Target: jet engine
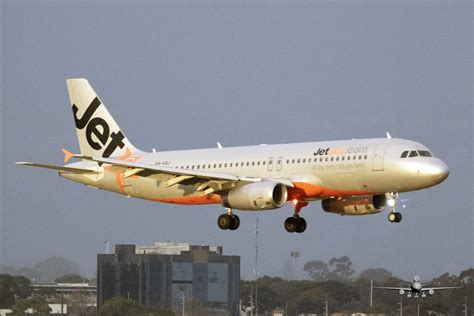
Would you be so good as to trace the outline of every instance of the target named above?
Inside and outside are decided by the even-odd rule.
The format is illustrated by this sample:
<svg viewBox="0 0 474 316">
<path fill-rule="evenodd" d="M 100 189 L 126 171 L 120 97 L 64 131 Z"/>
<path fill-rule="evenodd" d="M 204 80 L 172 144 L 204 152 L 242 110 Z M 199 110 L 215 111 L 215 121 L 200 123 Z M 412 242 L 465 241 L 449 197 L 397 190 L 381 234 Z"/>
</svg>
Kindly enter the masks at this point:
<svg viewBox="0 0 474 316">
<path fill-rule="evenodd" d="M 434 294 L 435 291 L 432 289 L 431 289 L 427 292 L 431 295 L 435 295 Z"/>
<path fill-rule="evenodd" d="M 402 295 L 406 292 L 402 289 L 400 289 L 399 292 L 400 295 Z"/>
<path fill-rule="evenodd" d="M 286 186 L 280 183 L 268 181 L 260 182 L 247 184 L 234 188 L 221 196 L 221 203 L 226 207 L 244 210 L 265 210 L 278 208 L 284 205 L 287 200 L 288 195 Z"/>
<path fill-rule="evenodd" d="M 338 199 L 336 198 L 330 198 L 322 200 L 322 206 L 323 210 L 330 213 L 334 213 L 342 215 L 363 215 L 377 213 L 381 211 L 385 208 L 386 204 L 386 199 L 385 195 L 371 195 L 369 196 L 362 196 L 346 197 Z"/>
</svg>

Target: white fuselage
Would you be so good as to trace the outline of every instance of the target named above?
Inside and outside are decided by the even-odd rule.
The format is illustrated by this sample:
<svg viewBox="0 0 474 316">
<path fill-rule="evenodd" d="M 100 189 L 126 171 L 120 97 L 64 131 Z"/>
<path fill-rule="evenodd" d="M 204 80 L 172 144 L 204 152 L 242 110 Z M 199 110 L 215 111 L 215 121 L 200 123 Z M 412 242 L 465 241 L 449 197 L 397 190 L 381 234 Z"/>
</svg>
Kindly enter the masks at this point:
<svg viewBox="0 0 474 316">
<path fill-rule="evenodd" d="M 379 139 L 367 139 L 251 146 L 173 151 L 147 153 L 141 152 L 121 158 L 125 161 L 131 161 L 154 166 L 164 166 L 184 170 L 208 171 L 246 177 L 269 179 L 290 179 L 295 186 L 288 191 L 288 200 L 310 201 L 332 197 L 375 194 L 384 194 L 388 192 L 405 192 L 430 187 L 443 181 L 448 176 L 448 168 L 440 159 L 429 156 L 401 157 L 402 153 L 408 151 L 429 151 L 422 144 L 408 140 L 381 138 Z M 84 184 L 133 197 L 163 202 L 186 204 L 207 204 L 220 202 L 218 194 L 207 195 L 197 189 L 202 183 L 192 179 L 183 182 L 176 186 L 166 187 L 164 183 L 173 176 L 162 174 L 155 174 L 144 176 L 136 175 L 123 179 L 121 175 L 125 168 L 105 164 L 100 167 L 100 175 L 87 175 L 60 173 L 64 177 Z M 82 161 L 68 165 L 73 167 L 96 168 L 98 163 Z"/>
</svg>

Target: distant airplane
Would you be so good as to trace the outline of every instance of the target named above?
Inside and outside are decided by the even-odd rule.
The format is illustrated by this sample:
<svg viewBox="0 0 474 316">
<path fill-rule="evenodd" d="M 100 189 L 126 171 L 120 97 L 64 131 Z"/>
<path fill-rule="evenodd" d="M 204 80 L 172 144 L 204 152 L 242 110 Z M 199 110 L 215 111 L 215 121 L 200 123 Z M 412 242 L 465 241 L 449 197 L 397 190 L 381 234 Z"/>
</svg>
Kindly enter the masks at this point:
<svg viewBox="0 0 474 316">
<path fill-rule="evenodd" d="M 404 295 L 406 291 L 408 299 L 412 297 L 412 294 L 417 299 L 421 294 L 421 298 L 425 298 L 427 293 L 434 296 L 435 290 L 442 290 L 455 289 L 460 287 L 424 287 L 420 280 L 419 276 L 415 275 L 409 287 L 374 287 L 380 289 L 393 290 L 397 290 L 400 295 Z"/>
<path fill-rule="evenodd" d="M 390 210 L 388 216 L 389 222 L 401 222 L 402 214 L 394 210 L 399 193 L 423 189 L 439 184 L 448 177 L 449 171 L 445 163 L 432 155 L 428 148 L 417 142 L 401 139 L 383 138 L 235 147 L 222 147 L 218 142 L 218 148 L 158 152 L 154 150 L 150 153 L 138 150 L 126 137 L 86 79 L 69 79 L 67 83 L 81 154 L 74 154 L 64 149 L 64 163 L 75 157 L 81 161 L 61 166 L 24 162 L 18 164 L 58 170 L 60 176 L 92 187 L 152 201 L 181 204 L 221 204 L 228 210 L 218 218 L 218 226 L 222 229 L 236 230 L 240 224 L 239 218 L 232 209 L 255 211 L 277 209 L 289 202 L 294 204 L 294 215 L 285 219 L 284 226 L 287 231 L 300 233 L 306 230 L 306 222 L 299 211 L 313 201 L 322 200 L 323 211 L 343 215 L 361 215 L 379 213 L 388 206 Z M 138 111 L 135 103 L 132 112 Z M 163 133 L 173 133 L 176 131 L 168 130 Z"/>
</svg>

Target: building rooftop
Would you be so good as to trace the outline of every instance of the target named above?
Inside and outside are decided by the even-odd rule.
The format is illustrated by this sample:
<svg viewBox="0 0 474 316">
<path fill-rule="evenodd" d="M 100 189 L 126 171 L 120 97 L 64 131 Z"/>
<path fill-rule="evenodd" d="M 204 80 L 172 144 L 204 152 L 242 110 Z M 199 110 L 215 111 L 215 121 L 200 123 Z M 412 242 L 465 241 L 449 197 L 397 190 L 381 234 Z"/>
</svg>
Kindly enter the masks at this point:
<svg viewBox="0 0 474 316">
<path fill-rule="evenodd" d="M 211 252 L 218 254 L 222 254 L 222 246 L 203 246 L 191 245 L 185 242 L 156 242 L 152 245 L 135 245 L 135 254 L 151 254 L 174 255 L 179 255 L 183 252 L 188 252 L 192 250 L 205 249 Z M 116 245 L 116 248 L 120 248 L 127 245 Z"/>
</svg>

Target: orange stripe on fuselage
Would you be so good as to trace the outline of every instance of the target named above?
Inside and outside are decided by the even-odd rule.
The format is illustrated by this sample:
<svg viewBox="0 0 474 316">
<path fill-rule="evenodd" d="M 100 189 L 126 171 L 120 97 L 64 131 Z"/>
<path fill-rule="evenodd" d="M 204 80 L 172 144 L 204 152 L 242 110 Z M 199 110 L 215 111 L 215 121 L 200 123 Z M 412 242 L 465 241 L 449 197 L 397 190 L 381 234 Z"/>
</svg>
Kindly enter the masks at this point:
<svg viewBox="0 0 474 316">
<path fill-rule="evenodd" d="M 176 204 L 192 205 L 213 204 L 219 204 L 220 202 L 220 196 L 215 194 L 214 195 L 206 196 L 181 197 L 171 198 L 161 198 L 151 199 L 151 201 Z"/>
<path fill-rule="evenodd" d="M 339 190 L 335 190 L 307 183 L 301 182 L 294 182 L 295 187 L 291 188 L 288 188 L 288 200 L 299 199 L 297 200 L 312 199 L 316 198 L 319 199 L 323 199 L 331 197 L 338 197 L 356 195 L 369 195 L 374 194 L 373 192 L 363 191 Z"/>
</svg>

